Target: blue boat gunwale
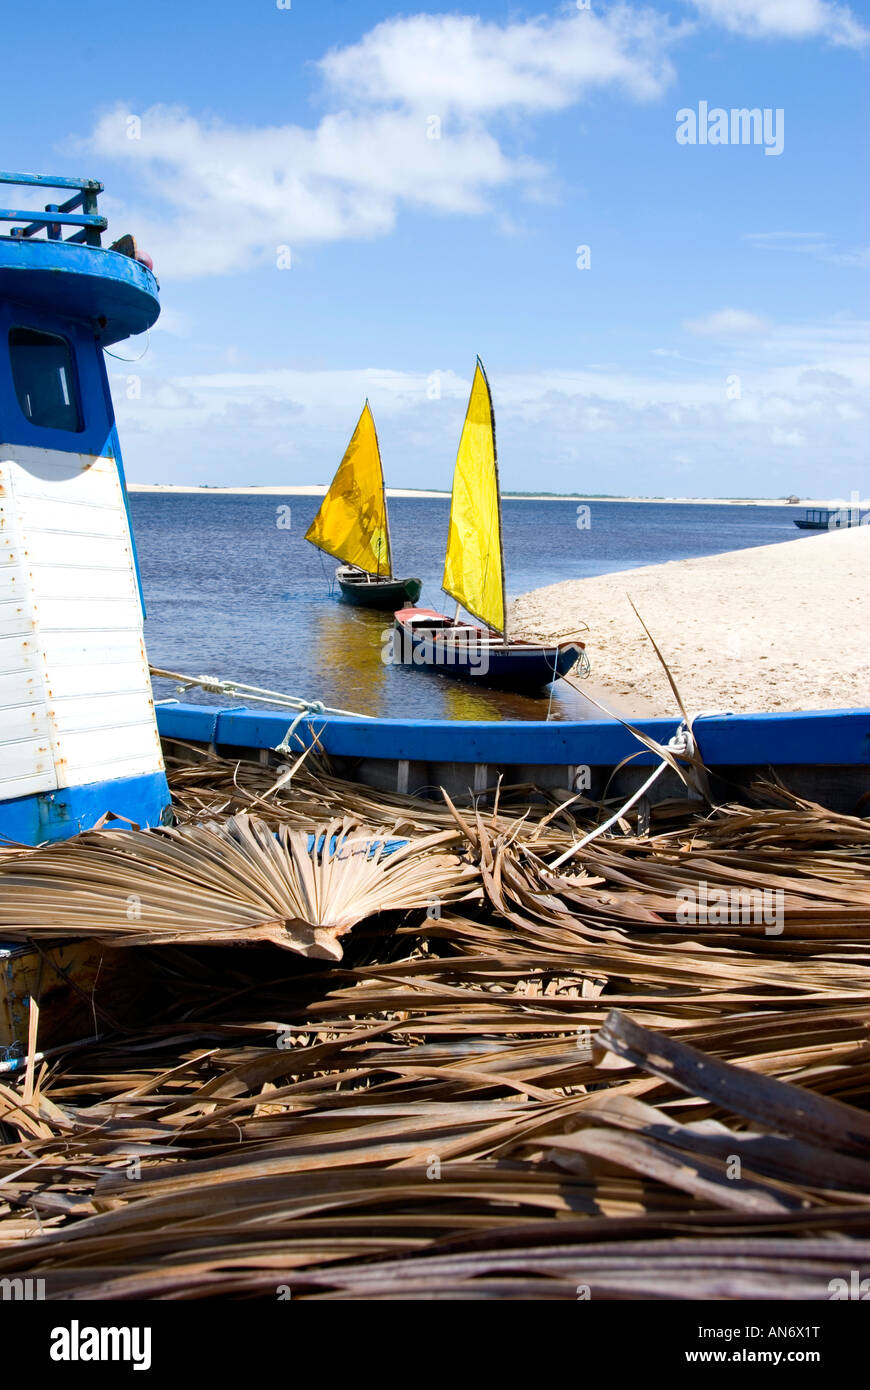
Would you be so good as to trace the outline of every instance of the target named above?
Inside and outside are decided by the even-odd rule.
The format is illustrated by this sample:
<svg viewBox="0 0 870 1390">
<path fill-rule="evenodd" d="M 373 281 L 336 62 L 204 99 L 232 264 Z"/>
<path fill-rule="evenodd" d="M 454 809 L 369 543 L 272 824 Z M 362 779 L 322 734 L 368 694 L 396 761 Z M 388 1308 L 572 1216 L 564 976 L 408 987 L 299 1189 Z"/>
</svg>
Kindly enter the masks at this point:
<svg viewBox="0 0 870 1390">
<path fill-rule="evenodd" d="M 632 755 L 634 764 L 653 766 L 661 760 L 616 719 L 580 721 L 464 721 L 388 718 L 358 718 L 313 714 L 298 721 L 293 731 L 301 750 L 316 741 L 327 753 L 338 757 L 431 762 L 435 747 L 438 761 L 496 766 L 545 765 L 613 766 Z M 692 730 L 707 766 L 870 766 L 870 709 L 746 714 L 721 714 L 698 717 Z M 160 737 L 235 749 L 246 748 L 259 752 L 279 747 L 294 719 L 287 713 L 174 702 L 155 704 Z M 638 730 L 665 744 L 679 728 L 679 718 L 660 717 L 633 720 Z"/>
<path fill-rule="evenodd" d="M 61 241 L 12 239 L 0 237 L 0 298 L 30 306 L 42 306 L 54 316 L 72 319 L 92 326 L 95 336 L 102 346 L 110 346 L 127 337 L 144 332 L 154 324 L 160 312 L 158 283 L 154 274 L 143 264 L 113 250 Z"/>
</svg>

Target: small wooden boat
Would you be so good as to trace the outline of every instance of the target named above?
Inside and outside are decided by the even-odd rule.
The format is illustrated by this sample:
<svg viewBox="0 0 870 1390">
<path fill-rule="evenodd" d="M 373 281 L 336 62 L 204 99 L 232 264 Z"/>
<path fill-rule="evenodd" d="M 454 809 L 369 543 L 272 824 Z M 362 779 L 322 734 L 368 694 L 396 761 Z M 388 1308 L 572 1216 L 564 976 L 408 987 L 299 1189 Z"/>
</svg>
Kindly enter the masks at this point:
<svg viewBox="0 0 870 1390">
<path fill-rule="evenodd" d="M 422 589 L 422 581 L 415 578 L 401 580 L 375 576 L 354 566 L 339 566 L 335 573 L 344 600 L 352 605 L 370 607 L 394 612 L 397 608 L 406 604 L 415 604 Z"/>
<path fill-rule="evenodd" d="M 498 478 L 494 415 L 489 385 L 482 364 L 478 359 L 454 473 L 448 538 L 442 587 L 457 603 L 453 619 L 432 610 L 402 609 L 394 615 L 399 638 L 394 660 L 487 685 L 530 691 L 538 690 L 564 675 L 586 654 L 584 644 L 575 639 L 544 645 L 507 637 L 500 491 Z M 460 620 L 460 606 L 483 625 Z"/>
<path fill-rule="evenodd" d="M 350 604 L 392 611 L 401 606 L 415 603 L 422 589 L 422 581 L 417 578 L 399 579 L 393 576 L 389 524 L 381 458 L 373 415 L 367 400 L 350 443 L 317 514 L 304 538 L 342 563 L 335 572 L 342 599 Z"/>
<path fill-rule="evenodd" d="M 395 622 L 404 646 L 399 658 L 404 665 L 433 666 L 439 673 L 515 690 L 538 690 L 569 672 L 584 652 L 580 642 L 566 642 L 549 646 L 514 639 L 509 641 L 499 632 L 440 614 L 433 610 L 409 607 L 395 613 Z"/>
</svg>

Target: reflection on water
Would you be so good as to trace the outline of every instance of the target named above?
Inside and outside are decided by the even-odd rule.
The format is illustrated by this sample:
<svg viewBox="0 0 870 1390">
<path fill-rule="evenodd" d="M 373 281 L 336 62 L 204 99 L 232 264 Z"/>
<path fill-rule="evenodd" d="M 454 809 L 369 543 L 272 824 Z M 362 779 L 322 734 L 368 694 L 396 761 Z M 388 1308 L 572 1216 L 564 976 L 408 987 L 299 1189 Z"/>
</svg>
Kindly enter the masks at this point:
<svg viewBox="0 0 870 1390">
<path fill-rule="evenodd" d="M 291 497 L 292 525 L 288 531 L 275 525 L 282 497 L 133 494 L 131 504 L 148 612 L 145 635 L 152 664 L 194 675 L 207 674 L 281 691 L 368 715 L 474 720 L 596 717 L 597 711 L 563 680 L 539 698 L 496 691 L 416 668 L 385 665 L 380 658 L 391 615 L 341 604 L 332 590 L 333 564 L 302 539 L 320 499 Z M 797 510 L 786 508 L 681 506 L 673 504 L 592 503 L 592 526 L 578 531 L 575 502 L 507 501 L 504 507 L 504 542 L 509 599 L 532 588 L 563 580 L 800 537 L 791 522 Z M 446 499 L 395 499 L 390 502 L 396 573 L 420 575 L 425 581 L 421 604 L 453 611 L 439 590 L 449 505 Z M 176 693 L 166 682 L 157 682 L 158 699 Z M 193 692 L 185 698 L 215 703 L 215 697 Z"/>
<path fill-rule="evenodd" d="M 382 649 L 381 634 L 386 626 L 385 615 L 369 610 L 351 610 L 358 622 L 348 623 L 349 611 L 344 604 L 329 599 L 318 606 L 311 634 L 313 646 L 311 656 L 314 667 L 330 672 L 330 694 L 328 702 L 332 706 L 360 713 L 380 713 L 384 702 L 387 670 L 380 658 Z"/>
</svg>

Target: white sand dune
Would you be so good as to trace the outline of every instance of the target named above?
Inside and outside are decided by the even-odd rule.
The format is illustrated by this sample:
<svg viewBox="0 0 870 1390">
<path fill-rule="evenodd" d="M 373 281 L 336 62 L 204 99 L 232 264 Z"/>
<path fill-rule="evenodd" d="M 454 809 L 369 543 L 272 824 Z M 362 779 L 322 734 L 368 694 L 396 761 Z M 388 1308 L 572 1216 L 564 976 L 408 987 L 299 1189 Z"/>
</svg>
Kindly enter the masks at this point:
<svg viewBox="0 0 870 1390">
<path fill-rule="evenodd" d="M 128 491 L 136 493 L 195 494 L 207 495 L 324 496 L 327 490 L 326 484 L 206 485 L 183 483 L 152 483 L 128 482 Z M 503 495 L 505 500 L 550 501 L 571 501 L 663 504 L 741 506 L 750 505 L 763 507 L 795 505 L 782 499 L 760 498 L 672 498 L 650 497 L 605 497 L 577 494 L 513 494 L 508 490 Z M 448 498 L 450 494 L 446 491 L 391 487 L 386 488 L 388 497 Z M 835 507 L 849 504 L 841 500 L 801 499 L 800 507 Z"/>
<path fill-rule="evenodd" d="M 241 485 L 237 486 L 181 484 L 156 484 L 129 482 L 127 488 L 130 493 L 179 494 L 193 494 L 205 496 L 226 495 L 295 496 L 306 496 L 323 497 L 327 491 L 327 484 L 277 485 Z M 407 489 L 387 488 L 388 496 L 398 497 L 447 498 L 450 494 L 443 492 Z"/>
<path fill-rule="evenodd" d="M 725 709 L 743 712 L 870 706 L 870 525 L 845 530 L 818 533 L 772 545 L 561 583 L 527 593 L 512 605 L 512 629 L 537 638 L 550 638 L 588 623 L 587 643 L 595 686 L 619 710 L 656 715 L 677 712 L 664 672 L 629 603 L 630 595 L 667 660 L 689 711 Z"/>
</svg>

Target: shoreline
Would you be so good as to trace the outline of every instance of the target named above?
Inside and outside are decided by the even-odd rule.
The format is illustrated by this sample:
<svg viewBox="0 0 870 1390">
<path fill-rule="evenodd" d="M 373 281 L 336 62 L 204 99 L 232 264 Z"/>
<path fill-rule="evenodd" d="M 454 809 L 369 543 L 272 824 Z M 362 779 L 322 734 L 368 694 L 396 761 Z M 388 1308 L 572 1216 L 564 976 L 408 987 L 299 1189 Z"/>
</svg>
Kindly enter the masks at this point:
<svg viewBox="0 0 870 1390">
<path fill-rule="evenodd" d="M 720 710 L 747 713 L 866 707 L 870 702 L 870 526 L 793 538 L 770 545 L 557 583 L 523 595 L 510 606 L 512 627 L 526 637 L 549 642 L 585 623 L 593 691 L 615 707 L 646 715 L 675 715 L 678 711 L 664 671 L 629 602 L 633 600 L 663 654 L 689 712 Z"/>
<path fill-rule="evenodd" d="M 595 503 L 625 503 L 655 505 L 787 507 L 796 508 L 813 508 L 851 505 L 845 500 L 802 498 L 796 503 L 779 498 L 645 497 L 578 494 L 545 494 L 513 493 L 508 491 L 503 494 L 502 501 L 539 501 Z M 128 482 L 127 489 L 129 493 L 164 495 L 201 495 L 324 496 L 329 488 L 327 484 L 308 484 L 245 486 L 140 483 Z M 449 499 L 451 494 L 447 491 L 386 487 L 388 498 Z"/>
</svg>

